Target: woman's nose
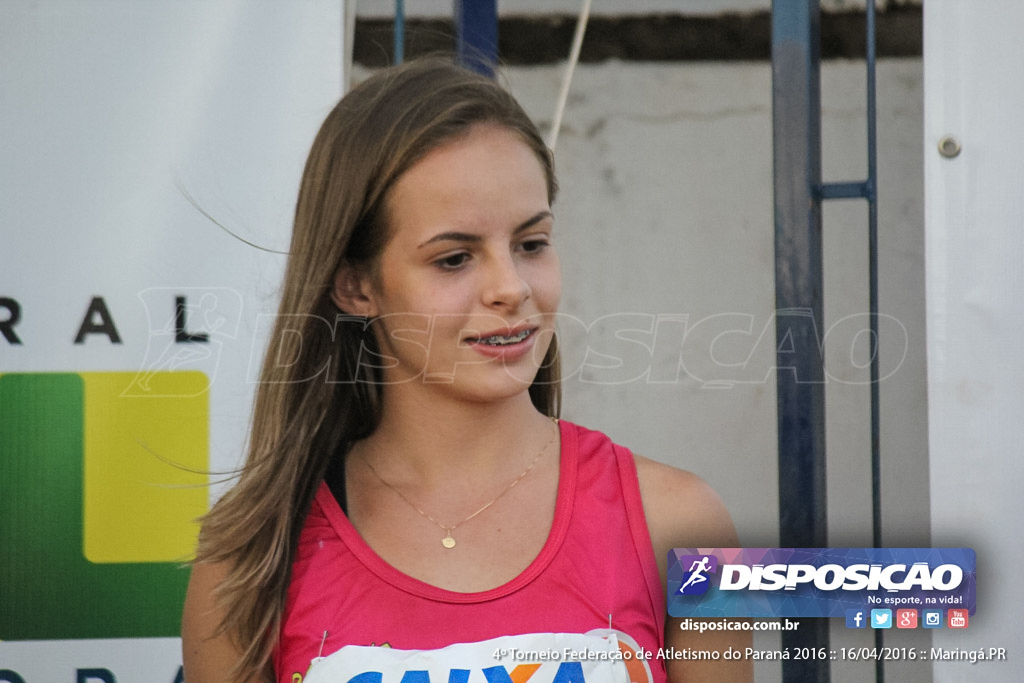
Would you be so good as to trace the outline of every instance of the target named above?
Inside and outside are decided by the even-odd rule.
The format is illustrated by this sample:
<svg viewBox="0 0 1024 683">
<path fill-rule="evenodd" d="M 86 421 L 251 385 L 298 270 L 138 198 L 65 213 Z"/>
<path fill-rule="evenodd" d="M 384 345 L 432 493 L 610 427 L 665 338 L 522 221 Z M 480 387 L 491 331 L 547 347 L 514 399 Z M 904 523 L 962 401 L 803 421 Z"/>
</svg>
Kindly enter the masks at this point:
<svg viewBox="0 0 1024 683">
<path fill-rule="evenodd" d="M 531 289 L 528 282 L 524 278 L 512 254 L 493 260 L 489 267 L 488 284 L 485 293 L 485 303 L 491 306 L 499 306 L 514 309 L 523 304 L 531 295 Z"/>
</svg>

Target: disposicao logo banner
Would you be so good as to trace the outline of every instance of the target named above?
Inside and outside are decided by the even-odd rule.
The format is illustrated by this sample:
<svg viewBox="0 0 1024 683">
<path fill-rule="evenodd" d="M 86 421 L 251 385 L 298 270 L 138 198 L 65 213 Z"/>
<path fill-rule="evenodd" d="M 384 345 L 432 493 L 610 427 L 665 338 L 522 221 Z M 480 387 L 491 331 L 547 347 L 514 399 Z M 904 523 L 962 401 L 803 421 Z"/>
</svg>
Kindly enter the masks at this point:
<svg viewBox="0 0 1024 683">
<path fill-rule="evenodd" d="M 151 372 L 145 379 L 147 392 L 139 389 L 135 372 L 19 373 L 0 375 L 0 565 L 0 640 L 70 639 L 177 636 L 188 570 L 181 565 L 194 550 L 198 517 L 207 510 L 209 458 L 208 381 L 203 372 Z"/>
<path fill-rule="evenodd" d="M 974 550 L 967 548 L 684 548 L 670 550 L 668 557 L 668 613 L 675 617 L 845 617 L 847 610 L 898 607 L 921 609 L 929 608 L 966 610 L 973 615 L 975 611 L 976 560 Z"/>
</svg>

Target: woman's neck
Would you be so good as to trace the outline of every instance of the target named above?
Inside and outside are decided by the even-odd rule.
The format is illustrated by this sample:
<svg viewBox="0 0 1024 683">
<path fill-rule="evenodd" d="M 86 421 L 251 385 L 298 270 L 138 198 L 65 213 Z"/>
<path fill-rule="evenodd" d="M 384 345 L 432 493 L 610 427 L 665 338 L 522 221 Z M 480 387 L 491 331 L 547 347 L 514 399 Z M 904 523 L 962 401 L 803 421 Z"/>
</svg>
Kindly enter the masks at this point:
<svg viewBox="0 0 1024 683">
<path fill-rule="evenodd" d="M 457 487 L 494 479 L 500 480 L 521 471 L 523 463 L 534 459 L 538 452 L 550 441 L 555 428 L 549 419 L 538 412 L 526 392 L 506 400 L 483 403 L 439 401 L 406 401 L 399 391 L 384 400 L 381 422 L 373 435 L 355 445 L 352 454 L 365 459 L 393 485 L 414 484 L 426 490 L 436 486 Z"/>
</svg>

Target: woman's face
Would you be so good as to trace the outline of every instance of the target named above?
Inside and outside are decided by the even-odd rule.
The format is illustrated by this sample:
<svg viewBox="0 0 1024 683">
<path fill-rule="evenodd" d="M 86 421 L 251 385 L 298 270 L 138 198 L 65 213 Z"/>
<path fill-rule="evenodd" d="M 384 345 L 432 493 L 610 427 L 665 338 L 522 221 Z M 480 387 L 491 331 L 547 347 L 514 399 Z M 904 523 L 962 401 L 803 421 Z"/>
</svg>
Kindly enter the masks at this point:
<svg viewBox="0 0 1024 683">
<path fill-rule="evenodd" d="M 386 365 L 386 383 L 419 383 L 429 390 L 452 391 L 472 400 L 493 400 L 524 392 L 532 382 L 550 344 L 561 291 L 560 265 L 552 242 L 553 223 L 544 171 L 533 151 L 511 130 L 494 124 L 476 124 L 466 135 L 433 150 L 402 175 L 390 192 L 385 207 L 385 219 L 390 236 L 372 277 L 363 277 L 368 316 L 378 318 L 374 327 Z"/>
</svg>

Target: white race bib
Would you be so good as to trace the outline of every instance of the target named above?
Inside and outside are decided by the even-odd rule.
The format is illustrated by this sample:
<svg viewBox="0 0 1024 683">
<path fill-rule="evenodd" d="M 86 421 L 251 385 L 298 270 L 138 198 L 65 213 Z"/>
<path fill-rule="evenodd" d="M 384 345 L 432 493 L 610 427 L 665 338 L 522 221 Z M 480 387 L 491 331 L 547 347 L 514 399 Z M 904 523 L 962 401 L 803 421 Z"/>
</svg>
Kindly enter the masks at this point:
<svg viewBox="0 0 1024 683">
<path fill-rule="evenodd" d="M 601 629 L 584 634 L 548 633 L 505 636 L 479 642 L 455 644 L 435 650 L 408 650 L 371 646 L 346 646 L 326 657 L 314 660 L 302 683 L 631 683 L 625 660 L 636 657 L 637 648 L 631 644 L 621 648 L 618 641 L 624 635 L 614 630 Z M 642 661 L 650 682 L 649 667 Z"/>
</svg>

